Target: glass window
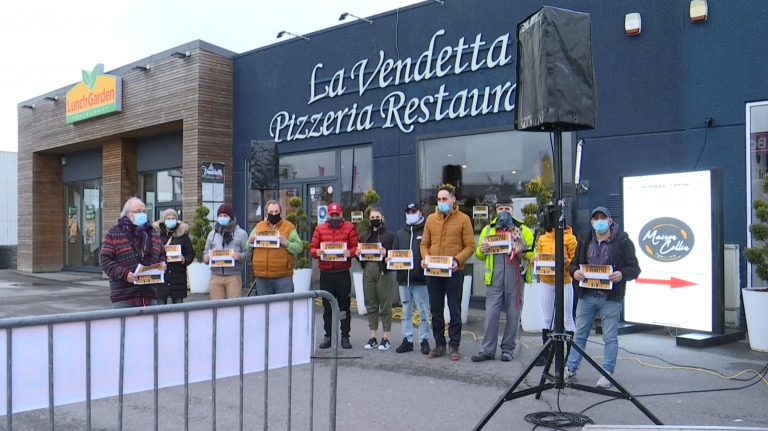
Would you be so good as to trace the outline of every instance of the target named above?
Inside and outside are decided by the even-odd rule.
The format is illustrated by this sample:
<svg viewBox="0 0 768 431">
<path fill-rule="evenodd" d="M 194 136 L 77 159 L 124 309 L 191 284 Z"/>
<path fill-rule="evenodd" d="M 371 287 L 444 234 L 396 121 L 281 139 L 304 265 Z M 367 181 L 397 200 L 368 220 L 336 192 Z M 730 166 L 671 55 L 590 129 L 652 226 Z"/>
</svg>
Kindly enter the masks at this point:
<svg viewBox="0 0 768 431">
<path fill-rule="evenodd" d="M 763 182 L 768 172 L 768 102 L 761 104 L 756 104 L 749 107 L 748 116 L 748 120 L 750 136 L 750 182 L 751 202 L 748 203 L 750 208 L 750 218 L 747 223 L 753 223 L 757 221 L 752 203 L 756 199 L 764 199 L 768 200 L 768 196 L 763 191 Z M 751 266 L 752 270 L 750 274 L 751 283 L 747 285 L 758 287 L 763 287 L 768 286 L 768 284 L 756 275 L 754 266 Z M 755 241 L 747 246 L 762 246 L 761 242 Z"/>
<path fill-rule="evenodd" d="M 139 198 L 145 203 L 147 210 L 147 214 L 150 222 L 154 221 L 155 214 L 154 213 L 154 207 L 156 188 L 156 174 L 154 173 L 139 174 Z"/>
<path fill-rule="evenodd" d="M 78 183 L 65 186 L 65 192 L 66 196 L 65 203 L 66 206 L 64 210 L 66 231 L 65 232 L 65 265 L 72 266 L 78 266 L 81 264 L 80 253 L 81 233 L 80 226 L 80 219 L 82 199 L 81 190 L 81 184 Z"/>
<path fill-rule="evenodd" d="M 83 183 L 77 183 L 65 185 L 65 253 L 64 266 L 83 266 L 98 267 L 102 233 L 102 206 L 101 181 L 91 181 Z"/>
<path fill-rule="evenodd" d="M 288 180 L 336 176 L 336 151 L 314 153 L 284 156 L 280 156 L 279 161 L 279 172 L 281 180 Z"/>
<path fill-rule="evenodd" d="M 365 211 L 365 205 L 362 198 L 365 192 L 373 187 L 373 172 L 372 147 L 361 147 L 359 148 L 345 149 L 341 151 L 341 169 L 342 175 L 340 179 L 342 192 L 341 203 L 346 220 L 351 220 L 351 211 Z"/>
</svg>

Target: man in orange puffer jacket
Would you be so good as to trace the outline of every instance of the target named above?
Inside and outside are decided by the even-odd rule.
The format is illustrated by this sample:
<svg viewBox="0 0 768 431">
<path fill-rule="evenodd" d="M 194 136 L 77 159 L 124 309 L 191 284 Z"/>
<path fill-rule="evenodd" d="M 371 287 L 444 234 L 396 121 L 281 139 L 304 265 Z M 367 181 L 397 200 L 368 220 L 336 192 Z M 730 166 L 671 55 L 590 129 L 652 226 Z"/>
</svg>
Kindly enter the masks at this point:
<svg viewBox="0 0 768 431">
<path fill-rule="evenodd" d="M 546 343 L 549 333 L 554 330 L 553 323 L 555 316 L 555 275 L 540 275 L 540 298 L 545 325 L 542 331 L 542 340 Z M 573 316 L 573 302 L 574 296 L 572 279 L 569 273 L 565 270 L 564 277 L 565 317 L 566 332 L 573 336 L 575 332 L 575 324 Z M 577 239 L 572 233 L 571 226 L 566 226 L 563 239 L 564 246 L 565 268 L 575 256 L 577 245 Z M 554 228 L 549 228 L 547 232 L 539 237 L 536 254 L 555 254 L 555 233 Z M 545 366 L 548 355 L 544 355 L 537 361 L 536 366 Z M 535 255 L 532 260 L 536 259 Z"/>
<path fill-rule="evenodd" d="M 316 227 L 311 240 L 309 251 L 311 257 L 319 260 L 318 266 L 320 270 L 320 289 L 327 291 L 335 296 L 339 304 L 339 311 L 345 313 L 345 317 L 341 321 L 341 347 L 345 349 L 351 349 L 351 344 L 349 340 L 350 328 L 351 276 L 349 270 L 351 266 L 350 256 L 354 256 L 358 247 L 359 238 L 353 223 L 344 220 L 341 206 L 337 203 L 333 203 L 328 206 L 328 217 L 326 223 L 321 224 Z M 323 251 L 321 247 L 321 243 L 346 243 L 346 250 L 343 255 L 347 259 L 343 261 L 330 261 L 322 260 Z M 331 347 L 331 331 L 338 329 L 331 327 L 332 312 L 330 304 L 327 300 L 323 299 L 324 311 L 324 323 L 325 337 L 319 348 L 326 349 Z"/>
</svg>

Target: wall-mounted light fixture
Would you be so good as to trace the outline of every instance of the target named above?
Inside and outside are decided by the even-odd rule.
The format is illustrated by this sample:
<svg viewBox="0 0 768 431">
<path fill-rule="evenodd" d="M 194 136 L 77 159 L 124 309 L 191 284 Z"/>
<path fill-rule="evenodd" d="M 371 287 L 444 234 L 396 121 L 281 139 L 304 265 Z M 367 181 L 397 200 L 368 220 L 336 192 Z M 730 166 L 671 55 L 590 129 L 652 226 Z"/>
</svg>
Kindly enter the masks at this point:
<svg viewBox="0 0 768 431">
<path fill-rule="evenodd" d="M 438 3 L 440 3 L 441 6 L 444 5 L 444 1 L 442 0 L 432 0 Z"/>
<path fill-rule="evenodd" d="M 180 52 L 174 52 L 171 56 L 176 58 L 183 59 L 191 56 L 191 53 L 188 51 L 184 53 Z"/>
<path fill-rule="evenodd" d="M 21 108 L 29 109 L 31 109 L 29 110 L 34 109 L 34 105 L 22 105 Z"/>
<path fill-rule="evenodd" d="M 49 96 L 48 97 L 44 97 L 44 100 L 49 101 L 54 101 L 54 102 L 58 100 L 58 96 L 52 96 L 54 97 Z"/>
<path fill-rule="evenodd" d="M 295 34 L 285 31 L 280 31 L 277 36 L 277 38 L 282 38 L 284 35 L 288 35 L 296 37 L 303 39 L 307 41 L 310 41 L 310 38 Z"/>
<path fill-rule="evenodd" d="M 708 5 L 707 0 L 692 0 L 690 4 L 690 17 L 693 23 L 694 22 L 706 21 L 708 17 Z"/>
<path fill-rule="evenodd" d="M 61 164 L 65 166 L 67 161 L 66 156 L 62 156 L 61 159 Z"/>
<path fill-rule="evenodd" d="M 365 18 L 359 17 L 350 13 L 346 13 L 346 12 L 340 15 L 339 21 L 342 21 L 348 17 L 348 16 L 351 17 L 368 22 L 369 24 L 373 24 L 373 21 Z"/>
<path fill-rule="evenodd" d="M 136 66 L 132 68 L 132 70 L 141 71 L 149 71 L 151 67 L 151 65 L 148 65 L 144 66 Z"/>
<path fill-rule="evenodd" d="M 641 33 L 641 28 L 642 24 L 641 19 L 641 15 L 638 13 L 630 13 L 625 15 L 625 30 L 627 35 L 637 35 Z"/>
</svg>

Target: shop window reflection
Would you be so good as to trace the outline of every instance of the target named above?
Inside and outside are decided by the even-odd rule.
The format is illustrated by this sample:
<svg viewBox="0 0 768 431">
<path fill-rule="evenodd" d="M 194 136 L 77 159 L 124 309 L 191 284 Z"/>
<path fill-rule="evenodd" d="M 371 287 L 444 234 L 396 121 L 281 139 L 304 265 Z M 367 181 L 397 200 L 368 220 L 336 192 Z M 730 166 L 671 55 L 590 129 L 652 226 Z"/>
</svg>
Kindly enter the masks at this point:
<svg viewBox="0 0 768 431">
<path fill-rule="evenodd" d="M 768 200 L 768 194 L 763 192 L 763 182 L 766 178 L 768 171 L 768 101 L 763 104 L 755 104 L 749 108 L 750 146 L 750 180 L 751 200 L 750 204 L 751 212 L 750 224 L 758 221 L 752 203 L 757 199 L 763 199 Z M 746 284 L 756 287 L 763 287 L 768 286 L 768 282 L 761 279 L 756 273 L 756 268 L 753 264 L 750 276 L 751 282 Z M 754 241 L 747 246 L 762 246 L 763 244 L 758 241 Z"/>
</svg>

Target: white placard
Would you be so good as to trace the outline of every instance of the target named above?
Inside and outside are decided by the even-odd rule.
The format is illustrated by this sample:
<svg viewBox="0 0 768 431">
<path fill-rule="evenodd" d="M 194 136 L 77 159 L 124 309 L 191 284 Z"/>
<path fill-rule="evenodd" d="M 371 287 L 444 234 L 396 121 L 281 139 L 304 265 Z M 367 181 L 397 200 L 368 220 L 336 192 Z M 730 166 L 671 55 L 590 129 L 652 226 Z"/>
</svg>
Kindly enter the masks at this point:
<svg viewBox="0 0 768 431">
<path fill-rule="evenodd" d="M 214 201 L 213 184 L 214 183 L 203 182 L 202 185 L 202 200 L 205 201 Z"/>
<path fill-rule="evenodd" d="M 213 183 L 213 201 L 218 202 L 224 202 L 224 184 L 222 183 Z"/>
<path fill-rule="evenodd" d="M 623 181 L 624 229 L 634 243 L 639 265 L 642 271 L 638 279 L 627 283 L 624 305 L 625 321 L 705 331 L 712 331 L 712 244 L 711 175 L 709 171 L 634 177 L 625 177 Z"/>
<path fill-rule="evenodd" d="M 19 413 L 48 407 L 48 326 L 34 326 L 14 329 L 12 342 L 13 360 L 13 413 Z M 85 377 L 86 365 L 85 322 L 53 324 L 54 382 L 54 405 L 58 406 L 86 401 Z M 120 318 L 91 321 L 91 372 L 92 400 L 117 396 L 119 388 Z M 125 337 L 124 394 L 153 390 L 154 334 L 153 315 L 126 317 Z M 161 359 L 158 364 L 159 389 L 184 384 L 184 312 L 168 312 L 158 316 L 158 355 Z M 201 310 L 189 312 L 189 383 L 211 380 L 213 310 Z M 220 308 L 217 313 L 216 379 L 239 375 L 240 307 Z M 265 305 L 252 305 L 244 307 L 244 373 L 264 371 L 265 337 Z M 269 369 L 277 369 L 288 365 L 289 302 L 270 303 L 269 319 Z M 293 365 L 309 364 L 311 340 L 310 316 L 313 300 L 294 300 L 293 327 Z M 0 416 L 7 414 L 6 397 L 6 372 L 0 373 Z M 0 363 L 7 364 L 7 333 L 4 329 L 0 331 Z"/>
</svg>

